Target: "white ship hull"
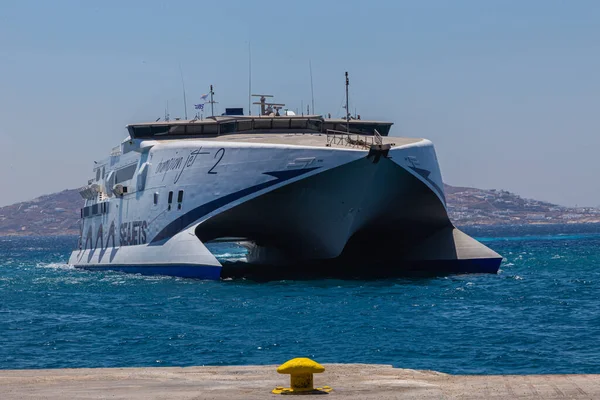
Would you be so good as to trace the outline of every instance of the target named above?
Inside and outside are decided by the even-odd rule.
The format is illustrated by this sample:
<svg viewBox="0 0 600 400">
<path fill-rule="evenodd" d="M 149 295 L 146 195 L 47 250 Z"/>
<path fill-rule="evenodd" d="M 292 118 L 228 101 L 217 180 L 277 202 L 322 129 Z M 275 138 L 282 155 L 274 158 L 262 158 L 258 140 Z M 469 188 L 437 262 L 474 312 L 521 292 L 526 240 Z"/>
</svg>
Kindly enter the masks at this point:
<svg viewBox="0 0 600 400">
<path fill-rule="evenodd" d="M 386 276 L 408 271 L 477 272 L 497 272 L 501 259 L 499 255 L 454 228 L 448 218 L 441 175 L 432 143 L 426 140 L 386 139 L 399 141 L 399 145 L 352 148 L 345 146 L 323 146 L 325 138 L 320 135 L 296 135 L 302 138 L 283 136 L 277 141 L 255 143 L 224 138 L 165 141 L 131 140 L 123 145 L 123 154 L 113 155 L 99 166 L 105 170 L 96 183 L 104 194 L 122 177 L 129 178 L 119 183 L 127 189 L 123 194 L 86 202 L 88 216 L 82 217 L 81 248 L 73 252 L 69 262 L 76 267 L 213 279 L 232 273 L 235 269 L 225 270 L 203 243 L 229 237 L 243 238 L 249 244 L 248 265 L 237 269 L 276 275 L 289 271 L 328 270 L 334 274 L 369 272 L 377 267 Z"/>
</svg>

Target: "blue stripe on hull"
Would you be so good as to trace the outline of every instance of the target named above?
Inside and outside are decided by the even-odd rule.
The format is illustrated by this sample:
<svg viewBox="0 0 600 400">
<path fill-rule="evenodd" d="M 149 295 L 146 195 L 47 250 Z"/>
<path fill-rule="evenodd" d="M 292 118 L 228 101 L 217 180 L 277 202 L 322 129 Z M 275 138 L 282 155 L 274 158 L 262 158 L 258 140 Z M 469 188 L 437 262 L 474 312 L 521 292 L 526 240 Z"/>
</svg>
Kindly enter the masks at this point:
<svg viewBox="0 0 600 400">
<path fill-rule="evenodd" d="M 290 170 L 266 172 L 263 174 L 275 177 L 276 179 L 252 186 L 218 198 L 200 206 L 195 208 L 171 222 L 164 228 L 152 239 L 151 243 L 153 243 L 169 238 L 180 232 L 188 226 L 213 211 L 239 199 L 259 191 L 294 178 L 320 168 L 321 167 L 313 167 L 294 170 Z"/>
<path fill-rule="evenodd" d="M 218 266 L 190 265 L 100 265 L 96 264 L 87 266 L 81 265 L 74 267 L 92 271 L 96 270 L 103 271 L 118 271 L 128 273 L 147 275 L 162 275 L 189 278 L 212 280 L 220 280 L 222 267 Z"/>
</svg>

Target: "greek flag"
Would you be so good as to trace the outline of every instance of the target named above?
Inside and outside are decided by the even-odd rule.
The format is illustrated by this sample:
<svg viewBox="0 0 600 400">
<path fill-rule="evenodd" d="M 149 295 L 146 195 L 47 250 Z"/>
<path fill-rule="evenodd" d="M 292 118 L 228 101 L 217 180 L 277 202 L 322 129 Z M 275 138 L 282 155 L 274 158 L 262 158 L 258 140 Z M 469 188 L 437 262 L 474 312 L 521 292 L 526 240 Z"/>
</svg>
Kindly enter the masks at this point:
<svg viewBox="0 0 600 400">
<path fill-rule="evenodd" d="M 199 110 L 203 110 L 204 108 L 204 104 L 196 104 L 195 107 L 195 109 Z"/>
</svg>

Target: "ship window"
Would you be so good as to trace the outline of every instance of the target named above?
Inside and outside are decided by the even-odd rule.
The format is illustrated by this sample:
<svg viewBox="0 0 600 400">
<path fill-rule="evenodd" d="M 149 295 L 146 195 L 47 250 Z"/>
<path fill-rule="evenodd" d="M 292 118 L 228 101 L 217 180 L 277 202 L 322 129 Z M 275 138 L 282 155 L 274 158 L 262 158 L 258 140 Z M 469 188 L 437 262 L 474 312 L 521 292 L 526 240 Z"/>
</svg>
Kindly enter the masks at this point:
<svg viewBox="0 0 600 400">
<path fill-rule="evenodd" d="M 202 133 L 202 131 L 203 125 L 199 124 L 195 125 L 188 125 L 186 128 L 187 132 L 185 132 L 189 135 L 201 135 Z"/>
<path fill-rule="evenodd" d="M 156 192 L 154 194 L 154 205 L 157 205 L 158 203 L 159 198 L 159 194 L 160 193 Z"/>
<path fill-rule="evenodd" d="M 254 122 L 254 129 L 271 129 L 272 127 L 272 119 L 255 119 Z"/>
<path fill-rule="evenodd" d="M 308 129 L 316 131 L 321 131 L 321 122 L 317 120 L 308 120 L 307 127 Z"/>
<path fill-rule="evenodd" d="M 354 124 L 350 123 L 350 131 L 353 133 L 357 133 L 361 134 L 372 135 L 375 128 L 375 126 L 374 125 L 360 124 Z"/>
<path fill-rule="evenodd" d="M 138 127 L 133 127 L 134 135 L 136 137 L 147 137 L 151 136 L 152 132 L 151 127 L 149 126 L 136 126 Z"/>
<path fill-rule="evenodd" d="M 203 133 L 206 134 L 216 134 L 218 133 L 217 128 L 218 130 L 218 126 L 215 124 L 206 124 L 208 125 L 204 125 L 204 129 Z"/>
<path fill-rule="evenodd" d="M 83 217 L 89 217 L 90 215 L 90 207 L 84 207 L 83 210 Z"/>
<path fill-rule="evenodd" d="M 220 126 L 220 132 L 221 134 L 230 133 L 235 131 L 236 126 L 235 122 L 228 122 L 226 123 L 222 123 Z"/>
<path fill-rule="evenodd" d="M 137 164 L 133 164 L 126 167 L 121 168 L 116 171 L 116 175 L 115 184 L 118 184 L 128 180 L 132 179 L 134 175 L 137 168 Z"/>
<path fill-rule="evenodd" d="M 173 193 L 171 190 L 168 195 L 168 203 L 171 204 L 173 200 Z"/>
<path fill-rule="evenodd" d="M 101 171 L 99 167 L 96 171 L 96 181 L 99 181 L 100 179 Z"/>
<path fill-rule="evenodd" d="M 151 128 L 151 132 L 153 136 L 156 135 L 164 135 L 170 132 L 169 131 L 170 126 L 168 125 L 159 125 L 157 126 L 152 126 Z"/>
<path fill-rule="evenodd" d="M 274 119 L 272 125 L 273 129 L 288 129 L 290 124 L 290 119 L 286 118 L 284 119 Z"/>
<path fill-rule="evenodd" d="M 240 131 L 247 131 L 252 130 L 252 121 L 250 120 L 248 121 L 238 121 L 237 124 L 237 130 Z"/>
<path fill-rule="evenodd" d="M 98 204 L 94 204 L 93 206 L 92 204 L 92 215 L 97 215 L 98 213 Z"/>
<path fill-rule="evenodd" d="M 290 128 L 295 129 L 306 129 L 307 127 L 307 120 L 305 119 L 292 119 L 290 126 Z"/>
<path fill-rule="evenodd" d="M 181 210 L 182 206 L 181 202 L 182 203 L 184 191 L 183 190 L 179 190 L 181 191 L 178 191 L 178 200 L 177 198 L 178 204 L 178 210 Z"/>
<path fill-rule="evenodd" d="M 184 135 L 186 130 L 185 125 L 174 125 L 172 126 L 171 126 L 168 132 L 168 135 Z"/>
</svg>

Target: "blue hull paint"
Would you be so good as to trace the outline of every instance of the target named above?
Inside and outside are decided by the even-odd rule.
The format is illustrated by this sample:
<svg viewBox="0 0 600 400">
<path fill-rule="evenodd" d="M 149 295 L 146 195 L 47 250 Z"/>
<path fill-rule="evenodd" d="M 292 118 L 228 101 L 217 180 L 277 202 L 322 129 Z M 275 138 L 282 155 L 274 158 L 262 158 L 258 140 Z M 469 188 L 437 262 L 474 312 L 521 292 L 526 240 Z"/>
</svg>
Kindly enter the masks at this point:
<svg viewBox="0 0 600 400">
<path fill-rule="evenodd" d="M 290 266 L 284 268 L 265 265 L 255 265 L 242 262 L 225 264 L 224 267 L 195 265 L 147 265 L 143 266 L 121 265 L 109 265 L 75 266 L 78 268 L 93 271 L 117 271 L 145 275 L 159 275 L 210 280 L 218 280 L 222 277 L 260 277 L 264 279 L 309 279 L 319 277 L 332 277 L 345 278 L 349 277 L 380 278 L 391 278 L 401 276 L 421 275 L 487 273 L 496 274 L 501 264 L 502 258 L 483 258 L 479 259 L 447 260 L 423 261 L 404 263 L 399 266 L 393 263 L 375 264 L 366 269 L 363 265 L 335 264 L 321 263 Z"/>
<path fill-rule="evenodd" d="M 76 266 L 74 267 L 92 271 L 117 271 L 145 275 L 161 275 L 188 278 L 202 279 L 207 280 L 220 280 L 222 267 L 218 266 L 190 265 L 102 265 L 93 265 L 91 266 Z"/>
<path fill-rule="evenodd" d="M 295 280 L 330 278 L 335 279 L 388 279 L 410 277 L 444 276 L 458 274 L 497 274 L 502 261 L 502 258 L 481 258 L 477 259 L 415 261 L 409 262 L 395 259 L 381 260 L 360 260 L 356 262 L 346 259 L 329 260 L 294 264 L 285 266 L 252 264 L 243 262 L 224 263 L 221 277 L 226 278 L 247 278 L 261 281 L 282 280 L 286 279 Z"/>
</svg>

